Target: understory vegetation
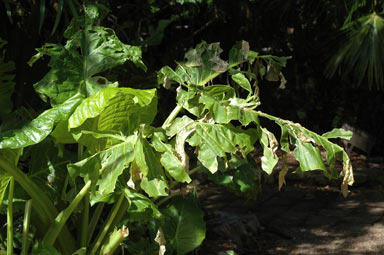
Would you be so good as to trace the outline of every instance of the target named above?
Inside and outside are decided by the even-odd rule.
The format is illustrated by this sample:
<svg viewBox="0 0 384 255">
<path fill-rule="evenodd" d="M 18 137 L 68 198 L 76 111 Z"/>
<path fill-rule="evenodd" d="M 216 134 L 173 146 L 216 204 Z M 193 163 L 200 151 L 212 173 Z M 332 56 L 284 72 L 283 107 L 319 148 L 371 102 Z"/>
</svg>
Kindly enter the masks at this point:
<svg viewBox="0 0 384 255">
<path fill-rule="evenodd" d="M 185 59 L 178 59 L 175 66 L 163 66 L 157 73 L 157 88 L 139 88 L 130 86 L 132 82 L 121 82 L 112 70 L 128 62 L 132 63 L 126 71 L 145 74 L 147 67 L 143 61 L 141 47 L 123 44 L 112 29 L 98 25 L 108 11 L 102 5 L 86 4 L 80 14 L 74 17 L 64 33 L 65 43 L 45 43 L 27 63 L 32 66 L 43 60 L 49 67 L 44 77 L 33 85 L 34 90 L 49 107 L 42 111 L 34 111 L 24 107 L 14 108 L 11 103 L 15 85 L 13 72 L 15 65 L 1 57 L 1 89 L 9 92 L 2 94 L 2 122 L 0 128 L 0 189 L 1 218 L 8 218 L 0 230 L 0 254 L 186 254 L 198 248 L 204 240 L 206 229 L 194 179 L 196 173 L 209 175 L 213 181 L 251 199 L 257 199 L 261 171 L 271 174 L 279 159 L 276 153 L 278 148 L 283 151 L 283 159 L 292 152 L 301 165 L 296 171 L 322 170 L 325 176 L 331 179 L 342 177 L 341 190 L 345 196 L 348 192 L 347 187 L 353 183 L 352 165 L 344 149 L 328 139 L 335 138 L 350 138 L 352 133 L 338 128 L 320 135 L 307 129 L 296 123 L 260 111 L 259 84 L 270 81 L 285 86 L 286 80 L 282 72 L 289 57 L 266 56 L 252 50 L 248 42 L 239 41 L 224 53 L 219 43 L 202 42 L 185 52 Z M 268 120 L 280 128 L 279 139 L 260 123 L 260 119 Z M 283 167 L 279 174 L 279 186 L 283 186 L 288 167 Z M 262 149 L 261 166 L 256 163 L 254 151 L 257 147 Z M 343 167 L 341 172 L 335 168 L 336 160 L 341 160 Z M 176 98 L 170 99 L 167 90 Z M 320 154 L 325 151 L 325 162 Z"/>
</svg>

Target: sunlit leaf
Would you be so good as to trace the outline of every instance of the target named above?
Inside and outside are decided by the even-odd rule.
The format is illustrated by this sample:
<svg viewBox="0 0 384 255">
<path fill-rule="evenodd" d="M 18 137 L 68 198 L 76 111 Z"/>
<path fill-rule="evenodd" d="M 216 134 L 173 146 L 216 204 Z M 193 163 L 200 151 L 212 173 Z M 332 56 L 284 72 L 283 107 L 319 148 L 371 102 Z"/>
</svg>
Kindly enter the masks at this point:
<svg viewBox="0 0 384 255">
<path fill-rule="evenodd" d="M 69 173 L 73 179 L 79 176 L 83 177 L 85 181 L 92 180 L 92 187 L 91 200 L 98 195 L 106 196 L 115 190 L 117 180 L 124 170 L 129 167 L 134 158 L 134 145 L 137 137 L 134 135 L 123 139 L 126 141 L 117 144 L 105 150 L 99 152 L 74 164 L 67 165 Z"/>
<path fill-rule="evenodd" d="M 7 131 L 0 133 L 0 148 L 21 148 L 35 144 L 39 143 L 49 135 L 52 131 L 55 126 L 58 122 L 67 120 L 74 110 L 79 104 L 83 100 L 83 96 L 77 94 L 63 103 L 55 107 L 45 111 L 36 118 L 29 123 L 24 126 L 20 129 Z"/>
<path fill-rule="evenodd" d="M 162 132 L 155 132 L 153 139 L 153 144 L 156 150 L 162 153 L 160 160 L 161 163 L 170 175 L 176 180 L 180 182 L 187 182 L 187 183 L 191 182 L 191 178 L 189 176 L 186 171 L 187 170 L 184 165 L 182 161 L 176 156 L 177 154 L 176 150 L 174 150 L 170 144 L 168 144 L 164 141 L 167 137 Z M 185 153 L 184 149 L 181 153 Z M 180 156 L 180 151 L 178 151 L 178 152 Z M 181 144 L 184 146 L 184 143 Z M 186 154 L 184 157 L 187 157 Z"/>
<path fill-rule="evenodd" d="M 353 132 L 349 130 L 347 130 L 335 128 L 335 129 L 332 130 L 326 133 L 322 134 L 322 137 L 327 138 L 340 138 L 350 140 L 352 138 Z"/>
<path fill-rule="evenodd" d="M 253 150 L 253 145 L 256 140 L 257 135 L 256 135 L 255 130 L 250 129 L 246 131 L 240 129 L 236 129 L 229 125 L 212 124 L 201 122 L 195 122 L 187 117 L 186 116 L 176 120 L 168 130 L 167 134 L 171 136 L 175 134 L 180 135 L 187 130 L 193 130 L 192 136 L 188 139 L 188 143 L 199 148 L 198 158 L 201 163 L 213 173 L 217 171 L 218 164 L 217 157 L 225 157 L 227 153 L 234 153 L 238 151 L 242 153 L 244 157 L 251 151 Z"/>
<path fill-rule="evenodd" d="M 142 189 L 151 197 L 162 196 L 166 196 L 169 194 L 165 191 L 168 187 L 162 166 L 160 162 L 159 156 L 155 152 L 146 139 L 139 138 L 135 145 L 135 161 L 141 172 L 143 176 L 142 178 L 141 185 Z"/>
<path fill-rule="evenodd" d="M 30 60 L 29 64 L 31 65 L 40 58 L 45 55 L 50 56 L 50 60 L 49 65 L 51 69 L 44 77 L 43 79 L 34 85 L 35 89 L 41 96 L 44 100 L 49 99 L 52 106 L 60 104 L 77 93 L 80 93 L 87 97 L 92 95 L 103 88 L 110 87 L 116 87 L 117 83 L 110 82 L 103 77 L 96 76 L 97 74 L 122 64 L 129 60 L 140 66 L 144 66 L 141 60 L 141 51 L 139 47 L 123 44 L 117 37 L 112 29 L 96 26 L 87 28 L 78 31 L 72 35 L 65 46 L 57 44 L 46 44 L 41 48 L 37 49 L 38 53 Z"/>
</svg>

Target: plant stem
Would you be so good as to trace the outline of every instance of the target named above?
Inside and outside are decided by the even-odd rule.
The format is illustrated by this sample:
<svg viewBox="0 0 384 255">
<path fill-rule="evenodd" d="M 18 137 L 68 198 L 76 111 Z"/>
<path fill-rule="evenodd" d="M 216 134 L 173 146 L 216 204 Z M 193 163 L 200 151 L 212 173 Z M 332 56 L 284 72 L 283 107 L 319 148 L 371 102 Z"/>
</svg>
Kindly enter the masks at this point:
<svg viewBox="0 0 384 255">
<path fill-rule="evenodd" d="M 33 199 L 34 203 L 32 205 L 34 209 L 38 215 L 43 225 L 42 228 L 48 228 L 50 224 L 54 221 L 54 219 L 57 214 L 57 210 L 48 197 L 28 176 L 15 166 L 11 165 L 9 161 L 0 155 L 0 168 L 4 169 L 8 174 L 12 176 L 15 180 L 29 195 Z M 64 228 L 63 235 L 59 237 L 60 246 L 62 250 L 63 255 L 72 254 L 75 249 L 74 245 L 74 241 L 67 228 Z"/>
<path fill-rule="evenodd" d="M 27 255 L 28 253 L 28 236 L 29 232 L 30 220 L 32 204 L 32 199 L 31 199 L 27 201 L 25 205 L 25 209 L 23 225 L 22 244 L 22 248 L 21 255 Z"/>
<path fill-rule="evenodd" d="M 82 213 L 81 230 L 80 247 L 86 247 L 87 245 L 89 229 L 88 230 L 89 218 L 89 194 L 87 194 L 84 199 L 84 208 Z"/>
<path fill-rule="evenodd" d="M 114 254 L 115 250 L 119 247 L 120 243 L 124 241 L 124 239 L 128 237 L 129 233 L 129 229 L 124 226 L 122 228 L 113 232 L 109 237 L 106 243 L 102 246 L 100 254 Z"/>
<path fill-rule="evenodd" d="M 105 203 L 99 203 L 96 208 L 95 211 L 92 216 L 91 220 L 89 224 L 88 231 L 88 237 L 87 246 L 91 240 L 92 236 L 97 224 L 104 207 Z"/>
<path fill-rule="evenodd" d="M 108 217 L 100 231 L 96 239 L 96 241 L 90 253 L 90 255 L 95 255 L 103 241 L 110 228 L 115 217 L 119 211 L 124 198 L 124 193 L 122 193 L 119 198 L 117 202 L 114 205 Z"/>
<path fill-rule="evenodd" d="M 169 126 L 170 122 L 172 122 L 183 108 L 183 106 L 178 104 L 171 113 L 168 117 L 164 122 L 162 126 L 163 129 L 167 128 Z"/>
<path fill-rule="evenodd" d="M 91 181 L 88 181 L 72 201 L 69 206 L 62 211 L 57 216 L 55 220 L 47 232 L 43 239 L 43 241 L 52 245 L 53 245 L 56 239 L 60 233 L 66 222 L 73 211 L 88 192 L 91 186 Z"/>
<path fill-rule="evenodd" d="M 14 185 L 14 179 L 12 176 L 10 179 L 8 193 L 8 198 L 7 217 L 7 255 L 13 255 L 13 205 Z"/>
<path fill-rule="evenodd" d="M 84 199 L 84 207 L 82 213 L 82 217 L 80 233 L 80 247 L 86 247 L 87 243 L 88 235 L 89 212 L 89 194 L 87 194 Z M 81 161 L 83 158 L 83 153 L 84 149 L 83 145 L 79 144 L 78 145 L 78 161 Z"/>
</svg>

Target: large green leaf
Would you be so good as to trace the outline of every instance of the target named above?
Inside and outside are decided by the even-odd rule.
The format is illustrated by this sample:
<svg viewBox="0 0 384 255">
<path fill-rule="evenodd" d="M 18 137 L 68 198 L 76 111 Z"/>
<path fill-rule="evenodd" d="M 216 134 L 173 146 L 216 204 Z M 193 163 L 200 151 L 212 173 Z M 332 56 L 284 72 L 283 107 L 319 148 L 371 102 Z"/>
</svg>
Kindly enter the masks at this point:
<svg viewBox="0 0 384 255">
<path fill-rule="evenodd" d="M 72 129 L 81 126 L 86 120 L 100 116 L 97 125 L 99 130 L 122 130 L 125 125 L 129 125 L 128 130 L 133 130 L 141 124 L 151 124 L 157 112 L 157 106 L 156 89 L 142 90 L 127 88 L 107 88 L 97 92 L 92 96 L 83 101 L 69 119 L 69 128 Z"/>
<path fill-rule="evenodd" d="M 45 101 L 49 97 L 52 106 L 62 103 L 75 94 L 80 93 L 87 97 L 106 87 L 117 87 L 118 83 L 112 83 L 97 74 L 122 64 L 129 60 L 142 67 L 144 66 L 141 60 L 141 51 L 139 47 L 123 44 L 117 37 L 112 29 L 96 26 L 86 26 L 86 27 L 72 34 L 65 46 L 57 44 L 46 44 L 41 48 L 37 49 L 38 53 L 29 61 L 30 65 L 43 56 L 47 54 L 51 58 L 49 64 L 51 70 L 45 75 L 43 79 L 34 85 L 35 89 Z"/>
<path fill-rule="evenodd" d="M 52 131 L 55 126 L 58 122 L 67 120 L 74 110 L 79 104 L 83 100 L 83 96 L 78 93 L 63 103 L 55 107 L 45 111 L 36 118 L 29 123 L 22 127 L 21 129 L 5 131 L 0 134 L 0 148 L 21 148 L 35 144 L 39 143 L 49 135 Z"/>
<path fill-rule="evenodd" d="M 162 215 L 155 204 L 146 196 L 134 190 L 128 188 L 123 190 L 126 198 L 129 202 L 130 205 L 128 209 L 129 215 L 128 215 L 130 220 L 133 221 L 148 221 L 154 219 L 159 219 Z"/>
<path fill-rule="evenodd" d="M 167 243 L 166 242 L 167 250 L 173 251 L 179 255 L 183 255 L 197 248 L 205 238 L 205 233 L 206 229 L 204 220 L 203 219 L 203 212 L 197 205 L 195 199 L 189 198 L 186 199 L 181 197 L 176 197 L 167 208 L 161 211 L 165 215 L 165 220 L 162 224 L 162 227 Z"/>
<path fill-rule="evenodd" d="M 175 149 L 171 145 L 166 143 L 167 137 L 163 132 L 158 131 L 153 134 L 153 142 L 154 148 L 158 151 L 162 153 L 160 160 L 161 163 L 170 175 L 176 180 L 180 182 L 187 182 L 187 183 L 191 182 L 191 179 L 187 173 L 184 165 L 182 161 L 177 157 L 177 153 Z M 182 156 L 179 157 L 182 158 Z"/>
<path fill-rule="evenodd" d="M 0 119 L 3 119 L 5 115 L 11 112 L 13 105 L 11 100 L 11 96 L 13 93 L 15 84 L 13 80 L 15 75 L 11 73 L 15 70 L 15 65 L 13 61 L 5 62 L 4 56 L 0 53 Z M 5 41 L 0 38 L 0 50 L 3 48 L 6 43 Z"/>
<path fill-rule="evenodd" d="M 86 181 L 91 180 L 92 182 L 91 203 L 93 203 L 102 197 L 105 197 L 111 194 L 115 189 L 117 180 L 124 170 L 129 167 L 134 158 L 134 145 L 137 138 L 136 134 L 129 137 L 121 137 L 121 142 L 80 161 L 74 164 L 68 164 L 68 171 L 72 178 L 79 176 L 83 177 Z"/>
<path fill-rule="evenodd" d="M 198 147 L 198 158 L 203 165 L 213 173 L 217 171 L 218 166 L 217 157 L 225 158 L 227 153 L 241 152 L 244 157 L 253 150 L 253 146 L 258 136 L 254 129 L 243 130 L 237 129 L 230 125 L 213 124 L 195 121 L 192 120 L 185 116 L 181 118 L 176 119 L 168 129 L 167 133 L 170 137 L 176 134 L 177 136 L 194 133 L 188 140 L 190 145 Z"/>
<path fill-rule="evenodd" d="M 141 188 L 151 197 L 163 196 L 167 196 L 169 194 L 165 191 L 168 187 L 162 166 L 160 162 L 159 156 L 154 150 L 145 138 L 139 137 L 135 145 L 135 162 L 138 168 L 143 176 L 141 182 Z"/>
<path fill-rule="evenodd" d="M 95 139 L 95 137 L 86 134 L 85 131 L 89 131 L 98 132 L 103 131 L 120 133 L 121 132 L 127 135 L 131 134 L 138 129 L 141 124 L 151 124 L 157 112 L 157 99 L 155 89 L 147 90 L 139 90 L 128 88 L 107 88 L 100 91 L 83 101 L 71 116 L 68 122 L 68 126 L 75 135 L 76 140 L 81 144 L 85 145 L 92 152 L 102 150 L 105 145 L 105 139 Z"/>
</svg>

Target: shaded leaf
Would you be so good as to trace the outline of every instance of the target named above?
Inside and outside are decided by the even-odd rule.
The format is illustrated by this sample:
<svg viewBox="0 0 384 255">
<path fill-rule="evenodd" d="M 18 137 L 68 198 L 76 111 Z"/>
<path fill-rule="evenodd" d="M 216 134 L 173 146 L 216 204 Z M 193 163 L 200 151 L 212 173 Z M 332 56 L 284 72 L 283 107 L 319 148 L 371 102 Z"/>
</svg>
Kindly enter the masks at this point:
<svg viewBox="0 0 384 255">
<path fill-rule="evenodd" d="M 176 254 L 181 255 L 185 254 L 197 248 L 205 238 L 206 227 L 203 218 L 203 212 L 197 205 L 195 200 L 191 198 L 186 199 L 179 197 L 174 199 L 168 207 L 161 212 L 165 215 L 165 220 L 162 224 L 162 228 L 167 242 L 167 250 L 174 251 Z"/>
<path fill-rule="evenodd" d="M 124 189 L 124 192 L 125 196 L 129 202 L 130 205 L 128 209 L 129 215 L 129 219 L 132 221 L 148 221 L 154 218 L 159 219 L 162 215 L 155 204 L 146 196 L 134 190 L 130 189 Z"/>
</svg>

